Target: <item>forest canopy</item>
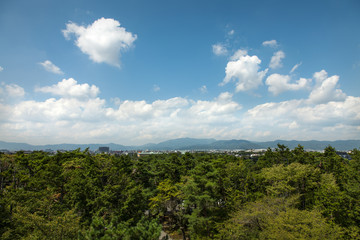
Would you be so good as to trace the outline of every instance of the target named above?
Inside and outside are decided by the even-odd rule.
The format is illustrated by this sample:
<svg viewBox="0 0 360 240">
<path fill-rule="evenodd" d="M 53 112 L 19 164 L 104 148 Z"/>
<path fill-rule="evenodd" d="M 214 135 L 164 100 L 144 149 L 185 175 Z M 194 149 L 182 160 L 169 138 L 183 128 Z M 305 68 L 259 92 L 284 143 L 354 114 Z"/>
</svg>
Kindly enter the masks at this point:
<svg viewBox="0 0 360 240">
<path fill-rule="evenodd" d="M 330 146 L 322 152 L 306 152 L 303 147 L 299 146 L 292 150 L 283 145 L 279 145 L 274 149 L 268 149 L 265 154 L 257 159 L 214 153 L 159 154 L 139 157 L 127 155 L 92 154 L 88 151 L 79 151 L 58 152 L 54 155 L 39 151 L 30 153 L 0 154 L 0 239 L 159 239 L 162 230 L 176 239 L 360 239 L 360 150 L 353 149 L 350 160 L 337 155 L 335 149 Z"/>
</svg>

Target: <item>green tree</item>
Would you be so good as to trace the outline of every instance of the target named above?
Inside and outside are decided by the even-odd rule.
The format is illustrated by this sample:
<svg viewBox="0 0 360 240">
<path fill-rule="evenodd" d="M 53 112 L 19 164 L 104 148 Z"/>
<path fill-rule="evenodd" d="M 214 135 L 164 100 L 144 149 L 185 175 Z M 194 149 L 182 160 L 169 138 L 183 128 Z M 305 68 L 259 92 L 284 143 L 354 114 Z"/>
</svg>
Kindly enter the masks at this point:
<svg viewBox="0 0 360 240">
<path fill-rule="evenodd" d="M 260 175 L 264 178 L 264 182 L 267 184 L 266 188 L 267 194 L 271 196 L 282 197 L 288 197 L 294 194 L 300 194 L 300 205 L 302 209 L 312 206 L 314 201 L 313 190 L 316 189 L 320 176 L 320 171 L 311 166 L 298 163 L 293 163 L 287 166 L 282 165 L 275 165 L 270 168 L 263 168 Z"/>
<path fill-rule="evenodd" d="M 338 239 L 341 235 L 341 229 L 326 222 L 319 212 L 315 211 L 300 210 L 295 208 L 297 195 L 287 199 L 279 198 L 266 197 L 260 200 L 246 204 L 244 207 L 232 214 L 231 218 L 223 223 L 218 225 L 219 233 L 217 236 L 218 239 L 226 240 L 249 239 L 333 239 Z"/>
<path fill-rule="evenodd" d="M 225 217 L 226 213 L 225 202 L 223 198 L 222 189 L 219 180 L 220 173 L 219 172 L 210 161 L 204 161 L 199 163 L 194 169 L 190 171 L 191 175 L 183 178 L 181 190 L 184 195 L 184 207 L 192 212 L 188 215 L 189 227 L 191 238 L 200 239 L 212 238 L 216 232 L 215 223 Z M 209 156 L 205 156 L 207 159 Z"/>
<path fill-rule="evenodd" d="M 19 238 L 24 239 L 49 239 L 58 240 L 76 239 L 80 230 L 80 223 L 79 225 L 80 218 L 72 211 L 67 211 L 58 216 L 54 215 L 43 216 L 37 213 L 32 213 L 28 208 L 19 206 L 14 209 L 12 216 L 12 220 L 14 223 L 15 229 L 10 229 L 2 235 L 2 239 L 15 239 Z"/>
<path fill-rule="evenodd" d="M 265 225 L 265 227 L 259 235 L 259 239 L 269 239 L 278 240 L 297 239 L 302 240 L 306 239 L 311 240 L 334 239 L 339 239 L 341 235 L 341 230 L 338 226 L 327 223 L 326 219 L 322 217 L 320 213 L 316 211 L 299 210 L 295 208 L 290 208 L 280 212 L 279 213 L 263 225 Z"/>
<path fill-rule="evenodd" d="M 344 199 L 343 201 L 344 196 L 343 192 L 341 192 L 339 187 L 336 182 L 336 180 L 332 173 L 326 173 L 321 175 L 321 180 L 320 180 L 318 189 L 315 192 L 315 207 L 319 209 L 319 210 L 324 216 L 334 220 L 340 216 L 342 211 L 343 211 L 342 206 L 344 203 Z"/>
</svg>

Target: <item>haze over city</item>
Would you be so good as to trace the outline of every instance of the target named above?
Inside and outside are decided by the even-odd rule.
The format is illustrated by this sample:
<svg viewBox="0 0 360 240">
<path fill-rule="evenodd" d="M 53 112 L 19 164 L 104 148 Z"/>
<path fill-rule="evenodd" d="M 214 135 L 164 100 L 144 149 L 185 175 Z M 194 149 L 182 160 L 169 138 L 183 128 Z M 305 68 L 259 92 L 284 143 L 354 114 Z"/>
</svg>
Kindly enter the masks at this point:
<svg viewBox="0 0 360 240">
<path fill-rule="evenodd" d="M 77 143 L 113 143 L 133 145 L 184 137 L 226 139 L 245 139 L 253 141 L 288 140 L 337 140 L 360 139 L 360 1 L 131 1 L 18 1 L 2 0 L 0 6 L 0 141 L 23 142 L 34 144 Z"/>
</svg>

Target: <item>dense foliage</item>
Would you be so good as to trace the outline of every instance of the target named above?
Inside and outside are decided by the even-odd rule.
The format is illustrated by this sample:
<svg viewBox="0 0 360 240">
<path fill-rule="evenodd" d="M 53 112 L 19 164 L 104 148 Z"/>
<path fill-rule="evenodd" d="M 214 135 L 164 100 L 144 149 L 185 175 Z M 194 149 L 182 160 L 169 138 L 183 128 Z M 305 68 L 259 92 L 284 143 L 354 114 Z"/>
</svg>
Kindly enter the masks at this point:
<svg viewBox="0 0 360 240">
<path fill-rule="evenodd" d="M 188 239 L 360 239 L 360 150 L 352 150 L 351 161 L 338 156 L 332 147 L 327 147 L 323 153 L 307 152 L 300 146 L 291 151 L 281 144 L 274 150 L 268 149 L 265 154 L 256 160 L 224 154 L 196 153 L 176 154 L 161 154 L 138 157 L 134 156 L 116 156 L 101 154 L 93 155 L 86 151 L 59 152 L 54 156 L 41 151 L 28 154 L 20 152 L 14 155 L 0 154 L 0 239 L 159 239 L 161 229 L 171 234 L 173 238 Z"/>
</svg>

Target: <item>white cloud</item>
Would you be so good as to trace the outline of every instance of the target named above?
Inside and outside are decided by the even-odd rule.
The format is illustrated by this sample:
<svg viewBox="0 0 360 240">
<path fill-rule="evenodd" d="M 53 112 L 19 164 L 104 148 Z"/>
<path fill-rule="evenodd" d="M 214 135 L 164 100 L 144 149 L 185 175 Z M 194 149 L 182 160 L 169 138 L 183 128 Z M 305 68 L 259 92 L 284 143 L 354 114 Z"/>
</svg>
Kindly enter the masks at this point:
<svg viewBox="0 0 360 240">
<path fill-rule="evenodd" d="M 4 70 L 4 68 L 0 66 L 0 72 Z"/>
<path fill-rule="evenodd" d="M 220 94 L 219 95 L 216 99 L 217 100 L 220 102 L 228 102 L 232 101 L 232 96 L 234 95 L 228 92 L 224 92 Z"/>
<path fill-rule="evenodd" d="M 53 98 L 49 98 L 43 102 L 29 101 L 24 101 L 19 104 L 15 106 L 13 114 L 14 119 L 18 118 L 18 119 L 48 124 L 50 120 L 51 121 L 72 121 L 74 124 L 78 121 L 90 122 L 97 121 L 101 121 L 105 111 L 104 107 L 105 101 L 99 98 L 89 99 L 82 101 L 78 99 L 70 98 L 63 98 L 57 99 Z"/>
<path fill-rule="evenodd" d="M 218 56 L 222 55 L 226 55 L 228 52 L 228 51 L 224 45 L 220 43 L 212 45 L 212 50 L 214 54 Z"/>
<path fill-rule="evenodd" d="M 245 91 L 255 89 L 262 84 L 262 80 L 267 73 L 267 69 L 263 71 L 259 71 L 261 61 L 256 55 L 252 56 L 247 55 L 246 51 L 240 50 L 235 53 L 227 64 L 225 71 L 226 75 L 223 81 L 220 85 L 224 85 L 231 81 L 236 81 L 236 90 L 237 92 L 241 91 Z"/>
<path fill-rule="evenodd" d="M 317 72 L 313 74 L 313 76 L 316 81 L 317 85 L 321 85 L 326 79 L 328 76 L 327 72 L 324 70 L 319 71 L 321 72 Z"/>
<path fill-rule="evenodd" d="M 240 49 L 236 51 L 230 58 L 230 60 L 234 61 L 239 60 L 242 56 L 246 56 L 248 54 L 247 51 L 248 50 Z"/>
<path fill-rule="evenodd" d="M 291 100 L 277 103 L 271 102 L 258 105 L 246 112 L 242 121 L 249 134 L 258 129 L 271 129 L 272 133 L 271 135 L 272 139 L 301 139 L 306 140 L 317 139 L 321 140 L 356 139 L 360 132 L 360 97 L 347 96 L 341 90 L 336 87 L 339 77 L 337 76 L 327 77 L 327 71 L 323 70 L 314 74 L 314 78 L 316 83 L 307 99 Z M 296 85 L 289 84 L 290 77 L 277 74 L 269 77 L 266 82 L 272 87 L 271 91 L 276 94 L 280 92 L 284 89 L 293 88 L 302 88 L 299 80 Z M 304 81 L 302 86 L 306 86 L 305 82 L 310 83 L 310 79 Z"/>
<path fill-rule="evenodd" d="M 0 86 L 0 102 L 16 100 L 17 99 L 21 99 L 25 94 L 25 90 L 21 87 L 15 84 L 9 84 L 1 83 Z"/>
<path fill-rule="evenodd" d="M 281 93 L 289 90 L 294 91 L 308 88 L 311 81 L 311 80 L 303 78 L 301 78 L 295 83 L 290 83 L 290 79 L 291 79 L 289 75 L 271 74 L 273 75 L 268 76 L 265 83 L 269 86 L 268 90 L 275 95 L 277 95 Z"/>
<path fill-rule="evenodd" d="M 208 86 L 204 85 L 200 88 L 201 93 L 207 93 L 207 87 Z"/>
<path fill-rule="evenodd" d="M 56 96 L 60 96 L 66 98 L 72 98 L 83 99 L 94 98 L 100 93 L 99 88 L 94 85 L 91 86 L 86 83 L 84 84 L 78 84 L 77 81 L 72 78 L 68 78 L 70 79 L 64 79 L 60 82 L 59 82 L 55 85 L 38 88 L 35 90 L 37 91 L 46 93 L 50 93 Z"/>
<path fill-rule="evenodd" d="M 42 88 L 42 90 L 58 95 L 58 98 L 50 98 L 43 101 L 26 100 L 12 105 L 0 103 L 0 130 L 4 139 L 20 138 L 24 141 L 31 139 L 31 143 L 70 142 L 90 142 L 95 140 L 106 139 L 103 141 L 120 141 L 133 144 L 149 139 L 153 141 L 181 136 L 208 137 L 215 133 L 222 135 L 226 133 L 225 129 L 229 129 L 237 120 L 235 116 L 242 106 L 232 100 L 232 94 L 226 92 L 221 94 L 211 101 L 194 100 L 178 97 L 150 102 L 143 101 L 116 100 L 118 106 L 114 108 L 106 106 L 106 101 L 94 95 L 90 98 L 79 99 L 77 94 L 64 94 L 63 91 L 68 88 L 63 86 L 64 80 L 56 85 Z M 88 86 L 83 91 L 87 97 L 91 88 L 88 84 L 77 84 L 67 80 L 71 86 Z"/>
<path fill-rule="evenodd" d="M 237 103 L 232 100 L 232 95 L 228 92 L 224 92 L 212 101 L 205 101 L 201 100 L 195 101 L 190 101 L 191 105 L 183 114 L 184 119 L 183 120 L 187 119 L 187 123 L 196 126 L 207 126 L 207 129 L 209 129 L 213 126 L 224 126 L 226 123 L 229 124 L 236 122 L 238 120 L 234 115 L 243 107 Z"/>
<path fill-rule="evenodd" d="M 302 62 L 299 63 L 294 65 L 290 72 L 290 74 L 294 72 L 300 65 L 301 67 Z"/>
<path fill-rule="evenodd" d="M 77 25 L 76 23 L 69 22 L 71 23 L 66 24 L 66 29 L 62 31 L 66 39 L 70 39 L 70 34 L 75 34 L 76 38 L 75 44 L 79 47 L 81 51 L 89 56 L 92 61 L 99 63 L 104 62 L 119 67 L 120 65 L 119 59 L 122 52 L 133 46 L 133 42 L 137 39 L 136 35 L 126 31 L 126 29 L 120 26 L 119 22 L 113 19 L 109 19 L 101 18 L 86 27 Z"/>
<path fill-rule="evenodd" d="M 274 48 L 278 46 L 278 44 L 276 40 L 268 40 L 270 41 L 265 41 L 261 44 L 264 46 L 274 47 L 272 48 Z"/>
<path fill-rule="evenodd" d="M 314 105 L 305 100 L 293 100 L 276 103 L 267 103 L 259 105 L 247 111 L 244 116 L 243 123 L 249 129 L 270 129 L 277 135 L 272 138 L 289 139 L 296 139 L 311 140 L 320 138 L 328 140 L 351 139 L 359 136 L 360 130 L 356 128 L 360 127 L 360 97 L 347 97 L 344 101 L 338 102 L 330 102 L 323 104 Z M 329 133 L 327 128 L 339 125 L 340 122 L 343 127 L 338 127 L 336 131 Z"/>
<path fill-rule="evenodd" d="M 230 30 L 228 33 L 229 37 L 230 36 L 234 35 L 235 31 L 234 30 Z"/>
<path fill-rule="evenodd" d="M 23 88 L 15 84 L 9 84 L 11 85 L 6 85 L 5 88 L 7 92 L 10 97 L 23 97 L 25 94 L 25 92 Z"/>
<path fill-rule="evenodd" d="M 282 65 L 281 61 L 284 57 L 285 59 L 285 53 L 282 51 L 278 51 L 272 56 L 269 66 L 270 68 L 274 69 L 282 67 Z"/>
<path fill-rule="evenodd" d="M 325 139 L 329 140 L 358 138 L 360 131 L 360 97 L 345 96 L 345 98 L 317 103 L 311 100 L 311 93 L 308 99 L 303 99 L 263 103 L 249 109 L 243 109 L 242 105 L 233 99 L 233 94 L 226 92 L 220 94 L 212 100 L 195 100 L 179 97 L 149 102 L 144 100 L 137 101 L 114 99 L 110 108 L 105 100 L 98 97 L 99 89 L 95 85 L 81 84 L 72 79 L 65 79 L 56 84 L 36 89 L 41 92 L 50 93 L 56 96 L 42 101 L 29 100 L 13 101 L 0 101 L 0 131 L 4 140 L 23 141 L 37 144 L 67 142 L 75 143 L 106 142 L 113 142 L 125 144 L 138 144 L 182 137 L 213 138 L 222 139 L 243 138 L 251 140 L 296 139 L 296 140 Z M 18 85 L 7 85 L 3 83 L 0 87 L 0 97 L 10 94 L 14 96 L 24 97 L 24 90 Z M 314 74 L 318 81 L 313 90 L 321 88 L 324 82 L 331 82 L 325 71 Z M 288 77 L 279 75 L 286 79 L 280 81 L 280 85 L 292 86 Z"/>
<path fill-rule="evenodd" d="M 338 82 L 339 80 L 339 76 L 335 75 L 330 77 L 327 76 L 327 72 L 324 70 L 315 73 L 314 76 L 315 79 L 317 84 L 310 94 L 309 97 L 309 101 L 312 103 L 320 104 L 321 103 L 326 103 L 332 101 L 342 101 L 346 99 L 346 94 L 342 92 L 342 90 L 338 88 L 337 87 Z"/>
<path fill-rule="evenodd" d="M 289 128 L 290 129 L 294 129 L 299 128 L 299 126 L 296 121 L 291 122 L 288 126 Z"/>
<path fill-rule="evenodd" d="M 60 68 L 53 64 L 51 61 L 47 60 L 46 61 L 39 63 L 39 64 L 43 66 L 46 71 L 51 72 L 57 74 L 63 74 L 63 73 Z"/>
</svg>

